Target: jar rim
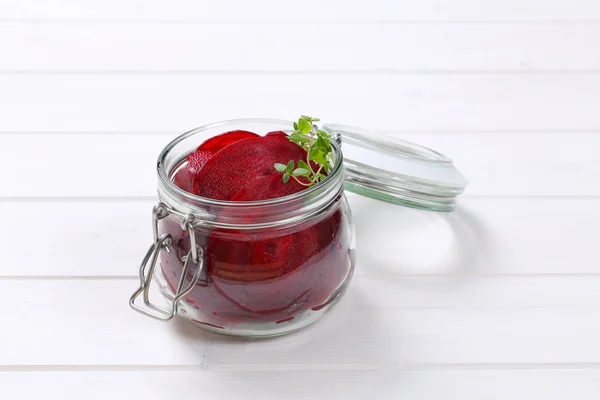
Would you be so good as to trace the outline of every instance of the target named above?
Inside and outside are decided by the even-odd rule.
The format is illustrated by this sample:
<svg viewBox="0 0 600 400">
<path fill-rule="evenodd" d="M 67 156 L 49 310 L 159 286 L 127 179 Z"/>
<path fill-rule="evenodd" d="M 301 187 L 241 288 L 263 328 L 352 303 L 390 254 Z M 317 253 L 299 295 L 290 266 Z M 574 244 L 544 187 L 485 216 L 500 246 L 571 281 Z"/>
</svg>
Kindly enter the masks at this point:
<svg viewBox="0 0 600 400">
<path fill-rule="evenodd" d="M 257 123 L 273 123 L 286 124 L 292 126 L 293 122 L 288 120 L 269 118 L 242 118 L 236 119 L 223 120 L 200 126 L 190 130 L 180 135 L 168 143 L 159 154 L 157 161 L 157 171 L 160 185 L 169 192 L 184 199 L 188 202 L 199 204 L 206 206 L 218 206 L 232 208 L 240 208 L 258 206 L 275 206 L 309 197 L 331 183 L 339 180 L 342 185 L 343 181 L 343 154 L 339 145 L 334 139 L 330 140 L 334 150 L 336 162 L 333 168 L 324 180 L 299 192 L 289 195 L 272 199 L 256 201 L 237 201 L 217 200 L 199 196 L 179 188 L 172 180 L 169 176 L 171 171 L 167 171 L 166 159 L 170 152 L 178 144 L 196 134 L 209 129 L 230 124 Z"/>
</svg>

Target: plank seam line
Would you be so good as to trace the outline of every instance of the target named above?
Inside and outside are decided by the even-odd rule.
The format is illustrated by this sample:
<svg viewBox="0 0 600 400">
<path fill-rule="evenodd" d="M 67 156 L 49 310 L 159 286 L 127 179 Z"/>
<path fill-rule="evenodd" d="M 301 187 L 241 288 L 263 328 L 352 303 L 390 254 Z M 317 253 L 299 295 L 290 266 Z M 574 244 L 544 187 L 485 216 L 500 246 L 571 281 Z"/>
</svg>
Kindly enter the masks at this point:
<svg viewBox="0 0 600 400">
<path fill-rule="evenodd" d="M 379 371 L 383 369 L 388 370 L 442 371 L 447 370 L 452 371 L 499 370 L 600 370 L 600 362 L 558 362 L 556 363 L 426 363 L 399 364 L 387 363 L 309 364 L 278 363 L 268 364 L 224 364 L 204 369 L 202 364 L 182 365 L 81 365 L 0 365 L 0 372 L 96 372 L 104 371 L 111 372 L 146 371 L 204 371 L 208 372 L 229 371 L 245 372 L 302 371 Z"/>
<path fill-rule="evenodd" d="M 77 76 L 102 75 L 107 76 L 124 75 L 128 76 L 135 75 L 141 76 L 154 75 L 171 75 L 175 76 L 186 75 L 224 75 L 228 76 L 235 75 L 262 75 L 305 75 L 309 76 L 316 75 L 378 75 L 382 76 L 393 75 L 539 75 L 600 75 L 600 69 L 516 69 L 488 69 L 476 70 L 436 69 L 390 69 L 322 70 L 311 69 L 291 70 L 176 70 L 129 70 L 125 69 L 103 70 L 0 70 L 0 75 L 7 76 L 25 75 L 52 76 L 60 75 Z"/>
<path fill-rule="evenodd" d="M 125 24 L 132 24 L 201 25 L 514 25 L 578 24 L 600 24 L 600 17 L 578 17 L 545 17 L 514 19 L 383 19 L 351 19 L 293 20 L 286 19 L 270 20 L 214 19 L 193 19 L 123 18 L 89 18 L 83 17 L 51 18 L 0 18 L 0 24 Z"/>
</svg>

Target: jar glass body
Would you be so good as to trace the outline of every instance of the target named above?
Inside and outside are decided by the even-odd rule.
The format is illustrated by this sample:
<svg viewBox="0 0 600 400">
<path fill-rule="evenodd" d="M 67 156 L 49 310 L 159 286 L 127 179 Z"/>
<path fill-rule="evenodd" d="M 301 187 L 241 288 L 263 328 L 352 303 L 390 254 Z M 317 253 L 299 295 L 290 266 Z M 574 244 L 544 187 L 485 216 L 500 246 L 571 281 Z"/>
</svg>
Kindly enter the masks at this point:
<svg viewBox="0 0 600 400">
<path fill-rule="evenodd" d="M 171 212 L 158 220 L 158 235 L 170 235 L 169 248 L 160 253 L 157 273 L 162 294 L 171 300 L 175 297 L 187 257 L 194 241 L 199 255 L 199 279 L 190 292 L 177 305 L 178 315 L 185 317 L 201 327 L 218 333 L 251 337 L 273 336 L 291 332 L 317 320 L 342 297 L 352 277 L 355 263 L 354 248 L 354 230 L 351 212 L 343 191 L 342 153 L 334 142 L 336 165 L 331 171 L 327 179 L 308 189 L 290 196 L 264 201 L 238 203 L 205 199 L 181 190 L 173 182 L 179 169 L 185 166 L 185 157 L 205 140 L 220 133 L 241 129 L 263 134 L 272 131 L 289 129 L 291 122 L 265 119 L 227 121 L 196 129 L 181 136 L 168 145 L 159 158 L 159 199 Z M 190 281 L 196 271 L 189 269 L 183 281 Z M 187 230 L 184 222 L 185 218 L 192 222 Z"/>
</svg>

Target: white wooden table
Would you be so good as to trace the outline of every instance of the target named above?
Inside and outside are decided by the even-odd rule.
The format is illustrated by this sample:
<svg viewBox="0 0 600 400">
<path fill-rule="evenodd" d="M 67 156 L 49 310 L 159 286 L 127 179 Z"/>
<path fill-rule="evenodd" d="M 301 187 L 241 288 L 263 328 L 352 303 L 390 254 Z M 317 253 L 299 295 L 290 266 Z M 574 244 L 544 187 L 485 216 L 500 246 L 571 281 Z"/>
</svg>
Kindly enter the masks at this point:
<svg viewBox="0 0 600 400">
<path fill-rule="evenodd" d="M 0 397 L 8 399 L 362 399 L 599 399 L 600 393 L 600 3 L 596 0 L 454 0 L 286 1 L 134 0 L 73 1 L 0 0 L 0 206 Z M 358 268 L 347 296 L 325 320 L 297 334 L 261 342 L 233 341 L 209 335 L 179 322 L 164 325 L 131 312 L 126 302 L 136 285 L 137 265 L 151 238 L 150 209 L 155 201 L 154 161 L 164 144 L 183 131 L 208 122 L 235 117 L 264 116 L 292 119 L 303 112 L 331 121 L 367 127 L 430 146 L 452 157 L 471 183 L 454 214 L 436 214 L 350 197 L 357 225 Z"/>
</svg>

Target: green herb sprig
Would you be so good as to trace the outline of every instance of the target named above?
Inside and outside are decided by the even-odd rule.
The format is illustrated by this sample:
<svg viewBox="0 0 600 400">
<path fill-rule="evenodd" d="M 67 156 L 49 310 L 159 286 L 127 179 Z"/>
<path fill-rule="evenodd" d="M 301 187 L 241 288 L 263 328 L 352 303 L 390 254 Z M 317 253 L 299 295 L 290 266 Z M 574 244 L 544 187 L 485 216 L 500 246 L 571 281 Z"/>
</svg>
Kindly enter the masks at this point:
<svg viewBox="0 0 600 400">
<path fill-rule="evenodd" d="M 289 135 L 288 139 L 292 142 L 297 144 L 307 152 L 306 160 L 290 160 L 287 164 L 275 163 L 274 168 L 279 172 L 283 173 L 283 182 L 287 183 L 291 178 L 295 179 L 298 183 L 304 186 L 311 186 L 325 179 L 334 161 L 332 153 L 332 149 L 330 141 L 330 135 L 326 132 L 320 129 L 314 123 L 320 121 L 320 119 L 302 115 L 293 125 L 295 131 Z M 311 161 L 316 164 L 317 168 L 312 168 Z"/>
</svg>

